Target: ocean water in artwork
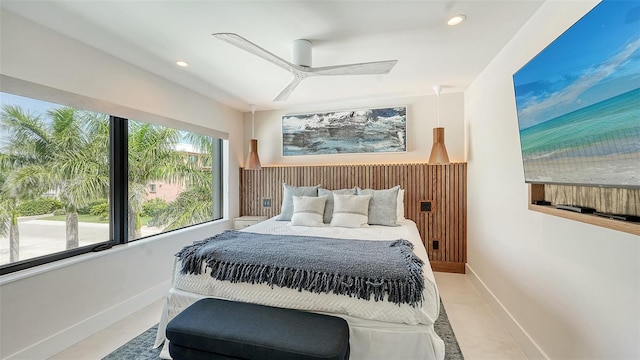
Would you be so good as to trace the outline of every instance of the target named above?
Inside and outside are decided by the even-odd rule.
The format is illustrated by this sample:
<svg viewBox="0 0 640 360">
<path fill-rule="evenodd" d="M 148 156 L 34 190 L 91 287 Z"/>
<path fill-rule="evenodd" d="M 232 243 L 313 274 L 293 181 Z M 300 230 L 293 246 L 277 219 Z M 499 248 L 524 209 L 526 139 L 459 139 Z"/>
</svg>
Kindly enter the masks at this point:
<svg viewBox="0 0 640 360">
<path fill-rule="evenodd" d="M 627 185 L 633 187 L 640 187 L 640 88 L 638 88 L 522 130 L 520 134 L 524 165 L 525 177 L 534 182 L 557 182 L 590 185 Z"/>
<path fill-rule="evenodd" d="M 309 114 L 285 115 L 282 120 L 283 138 L 283 156 L 352 153 L 401 152 L 406 151 L 406 107 L 395 107 L 393 108 L 357 110 Z"/>
</svg>

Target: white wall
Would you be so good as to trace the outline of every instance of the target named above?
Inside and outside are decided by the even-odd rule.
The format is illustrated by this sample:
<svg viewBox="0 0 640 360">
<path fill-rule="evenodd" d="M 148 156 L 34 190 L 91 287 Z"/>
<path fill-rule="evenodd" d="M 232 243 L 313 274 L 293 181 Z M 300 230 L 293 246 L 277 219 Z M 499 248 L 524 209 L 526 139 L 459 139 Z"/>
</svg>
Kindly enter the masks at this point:
<svg viewBox="0 0 640 360">
<path fill-rule="evenodd" d="M 513 89 L 512 74 L 594 6 L 598 1 L 547 1 L 465 92 L 465 121 L 468 161 L 468 268 L 484 284 L 486 293 L 492 294 L 502 316 L 511 314 L 511 325 L 531 358 L 546 356 L 553 359 L 640 359 L 640 239 L 636 236 L 527 210 L 527 187 L 524 183 Z"/>
<path fill-rule="evenodd" d="M 93 253 L 0 277 L 0 358 L 46 358 L 100 329 L 162 297 L 169 288 L 174 253 L 185 245 L 230 227 L 228 218 L 237 216 L 239 209 L 238 169 L 242 160 L 242 114 L 202 95 L 186 89 L 95 49 L 60 35 L 9 12 L 1 10 L 0 73 L 4 75 L 78 95 L 86 107 L 92 110 L 109 109 L 112 114 L 127 117 L 135 114 L 141 120 L 172 124 L 173 119 L 223 132 L 229 134 L 229 177 L 225 192 L 227 200 L 224 220 L 162 235 L 98 253 Z M 39 271 L 53 267 L 50 271 Z M 53 97 L 57 94 L 43 94 Z"/>
<path fill-rule="evenodd" d="M 427 162 L 430 154 L 433 138 L 432 129 L 437 126 L 437 99 L 435 95 L 427 96 L 382 100 L 344 104 L 326 105 L 282 110 L 264 111 L 255 111 L 255 135 L 258 141 L 260 161 L 263 166 L 289 165 L 319 165 L 364 164 L 408 163 Z M 338 154 L 334 155 L 282 156 L 282 116 L 286 114 L 307 113 L 341 110 L 396 106 L 397 105 L 407 105 L 407 152 L 403 153 Z M 445 128 L 445 143 L 449 157 L 452 162 L 461 162 L 464 158 L 464 97 L 462 93 L 441 93 L 440 98 L 440 125 Z M 244 155 L 246 160 L 251 132 L 251 112 L 244 114 L 245 135 L 244 144 Z"/>
</svg>

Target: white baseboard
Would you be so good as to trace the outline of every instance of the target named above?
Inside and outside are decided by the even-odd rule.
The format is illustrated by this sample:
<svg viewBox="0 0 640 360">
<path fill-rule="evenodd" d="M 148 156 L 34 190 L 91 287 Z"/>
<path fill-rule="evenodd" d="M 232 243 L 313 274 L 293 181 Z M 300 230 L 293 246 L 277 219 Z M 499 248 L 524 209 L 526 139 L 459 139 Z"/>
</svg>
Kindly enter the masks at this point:
<svg viewBox="0 0 640 360">
<path fill-rule="evenodd" d="M 167 280 L 146 290 L 141 293 L 99 313 L 92 316 L 29 347 L 7 357 L 5 360 L 32 359 L 46 359 L 90 336 L 98 332 L 140 310 L 165 296 L 171 287 L 171 280 Z"/>
<path fill-rule="evenodd" d="M 530 336 L 484 283 L 467 263 L 466 266 L 466 274 L 476 288 L 488 302 L 499 319 L 507 328 L 514 338 L 523 349 L 523 350 L 529 359 L 540 359 L 549 360 L 549 358 L 546 354 Z"/>
</svg>

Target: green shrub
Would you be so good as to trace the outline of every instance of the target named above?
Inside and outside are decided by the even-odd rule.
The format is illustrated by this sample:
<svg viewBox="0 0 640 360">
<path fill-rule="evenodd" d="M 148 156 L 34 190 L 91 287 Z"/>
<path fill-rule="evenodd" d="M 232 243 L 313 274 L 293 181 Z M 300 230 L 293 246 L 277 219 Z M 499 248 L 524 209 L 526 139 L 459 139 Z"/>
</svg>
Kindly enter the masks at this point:
<svg viewBox="0 0 640 360">
<path fill-rule="evenodd" d="M 53 198 L 44 197 L 36 199 L 22 202 L 18 205 L 18 212 L 20 216 L 31 216 L 35 215 L 48 214 L 52 212 L 57 209 L 60 209 L 62 206 L 61 202 Z"/>
<path fill-rule="evenodd" d="M 146 223 L 150 226 L 158 226 L 158 220 L 159 216 L 163 213 L 168 206 L 168 203 L 164 200 L 159 198 L 155 198 L 147 201 L 143 203 L 142 207 L 142 211 L 140 215 L 143 217 L 148 217 L 152 218 Z"/>
<path fill-rule="evenodd" d="M 87 205 L 82 207 L 77 208 L 77 213 L 81 215 L 87 215 L 92 214 L 92 208 L 97 205 L 108 204 L 108 203 L 107 199 L 102 198 L 104 199 L 98 199 L 91 202 Z"/>
<path fill-rule="evenodd" d="M 165 200 L 159 198 L 155 198 L 147 201 L 142 204 L 142 209 L 141 216 L 146 217 L 156 217 L 166 209 L 168 205 Z"/>
<path fill-rule="evenodd" d="M 107 202 L 103 202 L 95 205 L 91 207 L 91 214 L 96 216 L 100 216 L 100 220 L 104 220 L 108 219 L 109 213 L 109 206 Z"/>
</svg>

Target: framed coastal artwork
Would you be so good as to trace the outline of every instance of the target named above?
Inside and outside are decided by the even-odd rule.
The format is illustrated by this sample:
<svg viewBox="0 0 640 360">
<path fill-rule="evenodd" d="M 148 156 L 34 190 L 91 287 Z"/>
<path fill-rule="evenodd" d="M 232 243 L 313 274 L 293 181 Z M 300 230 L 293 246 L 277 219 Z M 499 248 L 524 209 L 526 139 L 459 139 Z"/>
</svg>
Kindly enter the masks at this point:
<svg viewBox="0 0 640 360">
<path fill-rule="evenodd" d="M 406 142 L 406 106 L 396 106 L 396 107 L 361 109 L 299 114 L 290 114 L 282 117 L 283 150 L 283 156 L 336 154 L 405 152 L 407 147 Z"/>
</svg>

